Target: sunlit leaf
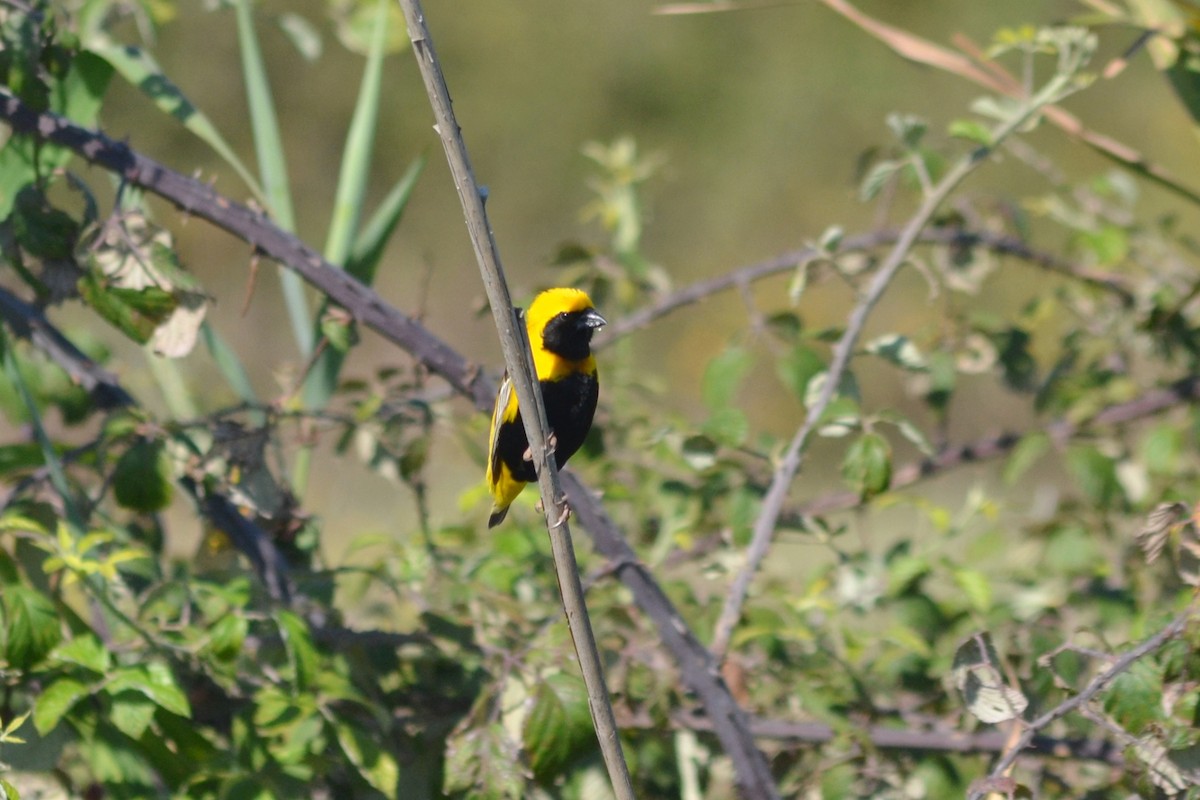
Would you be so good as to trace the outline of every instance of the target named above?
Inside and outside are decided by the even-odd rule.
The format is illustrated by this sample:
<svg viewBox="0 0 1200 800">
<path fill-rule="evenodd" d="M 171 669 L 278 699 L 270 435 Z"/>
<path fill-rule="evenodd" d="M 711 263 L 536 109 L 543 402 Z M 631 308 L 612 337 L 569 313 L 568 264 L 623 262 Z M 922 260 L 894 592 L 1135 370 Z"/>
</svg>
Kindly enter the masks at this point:
<svg viewBox="0 0 1200 800">
<path fill-rule="evenodd" d="M 984 633 L 974 635 L 961 645 L 956 652 L 952 669 L 955 684 L 961 693 L 968 709 L 975 717 L 986 723 L 994 724 L 1017 718 L 1028 708 L 1028 699 L 1017 689 L 1006 685 L 1001 668 L 1001 662 L 988 634 Z"/>
<path fill-rule="evenodd" d="M 383 749 L 373 734 L 344 721 L 338 721 L 334 726 L 341 749 L 363 778 L 374 788 L 388 797 L 394 797 L 400 780 L 400 770 L 397 761 L 390 753 Z"/>
<path fill-rule="evenodd" d="M 841 470 L 844 479 L 864 502 L 888 489 L 891 481 L 892 468 L 891 447 L 886 438 L 874 433 L 864 433 L 849 448 L 843 460 Z"/>
<path fill-rule="evenodd" d="M 309 687 L 316 677 L 319 664 L 319 657 L 306 622 L 292 611 L 280 610 L 274 615 L 284 642 L 293 671 L 296 689 L 302 691 Z"/>
<path fill-rule="evenodd" d="M 15 584 L 6 587 L 0 599 L 3 608 L 5 628 L 4 639 L 4 656 L 10 665 L 18 669 L 26 670 L 38 664 L 61 640 L 60 620 L 55 606 L 45 595 L 24 584 Z"/>
<path fill-rule="evenodd" d="M 737 346 L 728 348 L 709 361 L 702 380 L 701 393 L 705 405 L 713 412 L 729 407 L 732 403 L 741 381 L 753 363 L 753 355 L 746 349 Z"/>
<path fill-rule="evenodd" d="M 33 716 L 35 728 L 44 736 L 56 727 L 65 715 L 82 699 L 91 694 L 91 689 L 80 681 L 64 676 L 53 681 L 43 690 L 36 700 Z"/>
</svg>

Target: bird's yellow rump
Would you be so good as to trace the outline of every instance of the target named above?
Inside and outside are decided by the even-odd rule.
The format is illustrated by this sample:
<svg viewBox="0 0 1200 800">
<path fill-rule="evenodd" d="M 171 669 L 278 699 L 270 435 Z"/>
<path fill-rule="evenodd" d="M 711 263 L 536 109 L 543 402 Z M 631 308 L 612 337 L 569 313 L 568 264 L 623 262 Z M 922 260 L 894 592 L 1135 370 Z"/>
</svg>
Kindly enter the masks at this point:
<svg viewBox="0 0 1200 800">
<path fill-rule="evenodd" d="M 591 426 L 598 398 L 598 372 L 590 347 L 593 334 L 606 323 L 584 291 L 571 288 L 554 288 L 542 292 L 536 297 L 526 313 L 526 324 L 537 376 L 548 418 L 557 468 L 561 468 L 582 444 Z M 487 479 L 493 502 L 488 525 L 493 528 L 504 519 L 511 504 L 528 483 L 537 480 L 516 394 L 507 373 L 497 395 L 490 428 Z"/>
</svg>

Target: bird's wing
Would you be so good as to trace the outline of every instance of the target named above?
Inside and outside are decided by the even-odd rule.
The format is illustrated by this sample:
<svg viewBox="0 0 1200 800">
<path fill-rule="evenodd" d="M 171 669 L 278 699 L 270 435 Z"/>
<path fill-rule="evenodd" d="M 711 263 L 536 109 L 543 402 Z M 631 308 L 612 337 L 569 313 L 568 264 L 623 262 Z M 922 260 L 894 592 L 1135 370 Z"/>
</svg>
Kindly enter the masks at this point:
<svg viewBox="0 0 1200 800">
<path fill-rule="evenodd" d="M 489 475 L 492 483 L 498 482 L 501 471 L 501 458 L 499 448 L 499 441 L 501 425 L 512 418 L 507 414 L 510 403 L 515 401 L 513 386 L 509 377 L 506 372 L 498 391 L 493 411 L 490 433 L 489 454 Z"/>
</svg>

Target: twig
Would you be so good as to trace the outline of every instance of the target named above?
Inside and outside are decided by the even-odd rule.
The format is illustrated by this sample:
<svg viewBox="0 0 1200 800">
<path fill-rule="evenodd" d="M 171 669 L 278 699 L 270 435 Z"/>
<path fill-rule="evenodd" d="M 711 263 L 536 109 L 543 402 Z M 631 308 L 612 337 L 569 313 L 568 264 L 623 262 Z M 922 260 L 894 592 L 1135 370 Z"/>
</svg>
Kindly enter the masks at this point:
<svg viewBox="0 0 1200 800">
<path fill-rule="evenodd" d="M 1111 666 L 1093 678 L 1084 689 L 1030 722 L 1013 748 L 1006 753 L 997 761 L 988 777 L 989 780 L 1000 778 L 1010 769 L 1022 752 L 1026 750 L 1039 732 L 1055 721 L 1065 716 L 1089 701 L 1138 660 L 1162 647 L 1171 640 L 1182 634 L 1197 609 L 1197 601 L 1193 601 L 1165 627 L 1116 659 Z M 970 800 L 975 800 L 986 794 L 985 790 L 974 790 L 969 795 Z"/>
<path fill-rule="evenodd" d="M 467 226 L 501 341 L 507 370 L 517 395 L 539 485 L 563 605 L 588 695 L 591 715 L 611 783 L 617 800 L 634 800 L 632 782 L 623 753 L 600 658 L 585 603 L 567 517 L 569 511 L 559 483 L 553 448 L 548 445 L 550 430 L 522 321 L 514 311 L 503 268 L 465 145 L 451 105 L 449 93 L 419 0 L 400 0 L 417 63 L 423 78 L 436 122 L 435 127 L 441 139 L 466 218 Z"/>
<path fill-rule="evenodd" d="M 1011 98 L 1020 98 L 1024 90 L 1022 82 L 999 65 L 984 58 L 980 49 L 962 35 L 955 37 L 956 44 L 967 51 L 967 55 L 941 46 L 901 29 L 886 24 L 865 14 L 845 0 L 820 0 L 828 7 L 882 42 L 904 58 L 963 77 L 989 90 Z M 1059 106 L 1051 105 L 1044 109 L 1047 120 L 1069 135 L 1078 139 L 1102 155 L 1137 173 L 1141 174 L 1195 204 L 1200 204 L 1200 192 L 1185 183 L 1129 146 L 1111 137 L 1086 128 L 1079 118 Z"/>
<path fill-rule="evenodd" d="M 0 316 L 16 335 L 27 339 L 91 393 L 100 409 L 137 407 L 136 399 L 120 385 L 115 376 L 100 367 L 77 348 L 48 321 L 39 309 L 23 301 L 0 286 Z M 291 588 L 287 562 L 266 533 L 257 525 L 240 514 L 232 501 L 218 492 L 201 489 L 191 478 L 182 478 L 181 485 L 193 498 L 204 514 L 229 535 L 234 544 L 248 556 L 272 597 L 286 603 L 290 601 Z"/>
<path fill-rule="evenodd" d="M 1148 391 L 1130 401 L 1106 407 L 1085 421 L 1077 422 L 1062 418 L 1037 430 L 1059 444 L 1069 441 L 1081 430 L 1127 423 L 1148 417 L 1200 399 L 1200 377 L 1187 377 L 1163 387 Z M 895 469 L 888 491 L 894 491 L 964 464 L 974 463 L 1006 455 L 1031 432 L 1021 433 L 1004 433 L 945 449 L 932 457 L 909 463 Z M 857 493 L 847 491 L 832 493 L 819 497 L 781 514 L 780 520 L 794 522 L 805 516 L 822 515 L 859 506 L 863 503 Z"/>
<path fill-rule="evenodd" d="M 1020 112 L 993 130 L 989 145 L 976 148 L 958 161 L 925 198 L 920 207 L 904 227 L 892 248 L 874 276 L 865 294 L 850 312 L 845 331 L 833 349 L 833 358 L 820 391 L 776 470 L 755 524 L 744 563 L 733 581 L 715 628 L 712 648 L 719 661 L 723 659 L 742 610 L 751 582 L 767 552 L 772 541 L 777 521 L 792 482 L 802 463 L 804 450 L 809 438 L 835 394 L 869 315 L 903 264 L 921 232 L 944 201 L 970 173 L 983 164 L 1010 135 L 1034 118 L 1042 107 L 1053 99 L 1065 88 L 1067 78 L 1057 74 L 1038 94 L 1027 100 Z"/>
<path fill-rule="evenodd" d="M 118 384 L 114 375 L 98 366 L 84 355 L 52 325 L 36 307 L 21 300 L 0 286 L 0 314 L 16 336 L 29 340 L 50 359 L 61 367 L 73 381 L 87 391 L 98 409 L 105 410 L 134 405 L 134 399 Z"/>
<path fill-rule="evenodd" d="M 953 730 L 935 730 L 915 728 L 900 728 L 874 725 L 856 730 L 856 735 L 876 748 L 890 750 L 966 753 L 998 753 L 1004 751 L 1008 743 L 1008 734 L 1000 731 L 985 731 L 970 733 Z M 1119 766 L 1125 763 L 1121 746 L 1100 738 L 1083 739 L 1036 736 L 1030 742 L 1029 752 L 1051 758 L 1097 761 Z M 764 718 L 752 718 L 749 723 L 756 738 L 799 743 L 824 744 L 846 733 L 821 722 L 801 722 Z M 670 719 L 674 726 L 702 732 L 711 732 L 713 727 L 710 719 L 679 713 Z M 656 729 L 662 724 L 646 715 L 621 719 L 624 728 Z"/>
<path fill-rule="evenodd" d="M 405 315 L 368 287 L 322 259 L 318 253 L 262 215 L 216 192 L 212 187 L 174 171 L 99 132 L 91 131 L 51 112 L 36 112 L 6 91 L 0 90 L 0 119 L 7 120 L 15 131 L 65 146 L 83 158 L 172 203 L 186 213 L 206 221 L 255 247 L 257 251 L 300 273 L 308 283 L 347 309 L 353 317 L 402 349 L 468 399 L 481 411 L 490 411 L 496 387 L 480 369 L 422 325 Z M 779 797 L 763 757 L 755 745 L 744 715 L 715 669 L 698 668 L 697 654 L 680 643 L 689 640 L 703 651 L 685 621 L 648 572 L 622 569 L 618 576 L 631 587 L 636 601 L 658 627 L 662 644 L 681 667 L 682 681 L 699 697 L 711 717 L 717 737 L 734 763 L 740 788 L 747 800 L 764 800 Z M 632 550 L 595 496 L 566 470 L 562 473 L 574 509 L 595 541 L 598 552 L 615 564 L 628 562 Z"/>
<path fill-rule="evenodd" d="M 676 310 L 701 301 L 712 295 L 790 270 L 824 254 L 816 247 L 810 245 L 758 262 L 737 268 L 713 278 L 697 282 L 673 292 L 609 325 L 595 345 L 602 348 Z M 983 247 L 998 254 L 1014 256 L 1054 273 L 1064 275 L 1112 293 L 1126 303 L 1133 302 L 1133 294 L 1125 285 L 1125 276 L 1099 272 L 1078 266 L 1049 253 L 1035 249 L 1016 236 L 980 230 L 968 230 L 958 227 L 936 227 L 922 231 L 916 242 L 920 244 L 936 244 L 960 247 Z M 866 251 L 897 242 L 902 232 L 897 230 L 882 230 L 847 237 L 832 257 L 851 252 Z"/>
</svg>

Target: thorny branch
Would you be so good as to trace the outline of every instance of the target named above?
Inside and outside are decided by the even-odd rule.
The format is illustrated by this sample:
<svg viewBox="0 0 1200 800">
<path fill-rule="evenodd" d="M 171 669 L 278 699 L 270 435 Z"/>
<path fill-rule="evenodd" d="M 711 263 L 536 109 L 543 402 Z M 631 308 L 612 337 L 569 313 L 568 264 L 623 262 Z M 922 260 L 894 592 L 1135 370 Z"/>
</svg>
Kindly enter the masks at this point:
<svg viewBox="0 0 1200 800">
<path fill-rule="evenodd" d="M 401 0 L 414 55 L 425 84 L 436 125 L 467 221 L 467 227 L 496 324 L 508 372 L 520 402 L 523 421 L 540 490 L 562 604 L 588 696 L 591 717 L 614 794 L 620 800 L 634 800 L 632 781 L 622 748 L 600 656 L 585 601 L 568 520 L 568 509 L 554 461 L 554 448 L 546 444 L 552 436 L 523 324 L 514 312 L 506 277 L 484 204 L 451 103 L 448 87 L 419 0 Z"/>
<path fill-rule="evenodd" d="M 496 387 L 481 370 L 415 320 L 411 319 L 350 275 L 324 260 L 317 252 L 261 214 L 216 192 L 211 186 L 182 175 L 103 134 L 85 129 L 56 114 L 36 112 L 10 93 L 0 89 L 0 118 L 22 133 L 69 148 L 83 158 L 172 203 L 181 209 L 251 244 L 257 251 L 298 272 L 305 280 L 351 313 L 353 317 L 402 349 L 465 396 L 481 411 L 490 411 Z M 560 473 L 573 509 L 591 535 L 598 552 L 620 567 L 618 577 L 629 585 L 639 606 L 655 622 L 664 645 L 679 665 L 683 682 L 698 696 L 713 723 L 716 736 L 733 763 L 742 785 L 759 788 L 746 794 L 750 798 L 771 798 L 778 795 L 765 761 L 755 742 L 744 711 L 737 705 L 715 667 L 710 654 L 702 646 L 599 503 L 598 498 L 567 470 Z"/>
<path fill-rule="evenodd" d="M 792 270 L 817 258 L 834 258 L 849 253 L 866 251 L 895 244 L 902 233 L 898 230 L 884 230 L 846 237 L 834 253 L 824 253 L 816 245 L 810 245 L 723 273 L 713 278 L 696 282 L 673 292 L 611 324 L 595 346 L 601 348 L 678 310 L 721 292 L 748 285 L 756 281 Z M 1060 274 L 1112 293 L 1126 303 L 1133 302 L 1133 295 L 1127 287 L 1124 276 L 1094 271 L 1035 248 L 1016 236 L 986 231 L 965 229 L 955 226 L 940 226 L 922 231 L 916 240 L 917 244 L 947 245 L 964 248 L 981 247 L 1000 255 L 1014 256 L 1055 274 Z"/>
</svg>

